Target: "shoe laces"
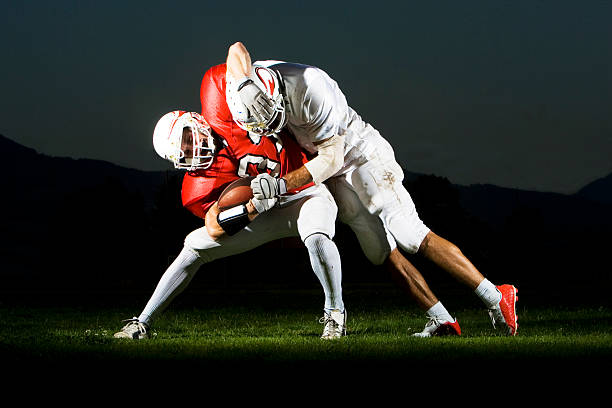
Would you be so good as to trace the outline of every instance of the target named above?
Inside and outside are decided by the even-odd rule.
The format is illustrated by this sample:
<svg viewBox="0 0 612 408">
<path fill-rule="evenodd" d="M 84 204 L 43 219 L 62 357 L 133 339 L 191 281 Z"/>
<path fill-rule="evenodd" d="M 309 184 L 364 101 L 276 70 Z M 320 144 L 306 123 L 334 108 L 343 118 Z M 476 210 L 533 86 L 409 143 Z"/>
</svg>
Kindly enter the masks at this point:
<svg viewBox="0 0 612 408">
<path fill-rule="evenodd" d="M 425 326 L 425 328 L 431 327 L 433 326 L 437 327 L 441 325 L 441 320 L 434 316 L 428 316 L 428 320 L 429 319 Z"/>
<path fill-rule="evenodd" d="M 488 311 L 493 327 L 496 328 L 496 323 L 502 324 L 503 325 L 505 324 L 505 320 L 502 313 L 499 302 L 498 304 L 493 307 L 488 309 Z"/>
<path fill-rule="evenodd" d="M 130 319 L 121 320 L 123 321 L 121 322 L 127 322 L 127 323 L 122 329 L 122 331 L 131 335 L 132 335 L 137 332 L 142 333 L 147 333 L 147 326 L 146 324 L 139 321 L 138 318 L 134 317 Z"/>
<path fill-rule="evenodd" d="M 325 313 L 324 316 L 319 319 L 319 323 L 324 324 L 324 327 L 323 336 L 328 336 L 332 333 L 337 333 L 341 332 L 339 323 L 334 320 L 331 315 L 332 314 Z"/>
<path fill-rule="evenodd" d="M 439 327 L 444 323 L 440 319 L 434 316 L 427 316 L 429 320 L 428 321 L 425 326 L 423 333 L 434 333 L 438 327 Z"/>
<path fill-rule="evenodd" d="M 489 309 L 488 308 L 488 313 L 490 317 L 493 327 L 496 328 L 496 320 L 494 315 L 495 313 L 495 309 L 493 308 Z"/>
</svg>

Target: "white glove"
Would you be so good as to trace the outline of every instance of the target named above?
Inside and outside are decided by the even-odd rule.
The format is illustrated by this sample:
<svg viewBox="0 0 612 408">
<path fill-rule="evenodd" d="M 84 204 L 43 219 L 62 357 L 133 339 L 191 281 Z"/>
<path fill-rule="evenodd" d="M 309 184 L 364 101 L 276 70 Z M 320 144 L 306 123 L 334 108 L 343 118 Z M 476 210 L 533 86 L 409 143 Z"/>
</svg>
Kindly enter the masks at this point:
<svg viewBox="0 0 612 408">
<path fill-rule="evenodd" d="M 261 200 L 256 198 L 252 198 L 250 201 L 257 212 L 260 214 L 273 208 L 276 203 L 277 199 L 278 198 L 263 199 Z"/>
<path fill-rule="evenodd" d="M 276 178 L 266 173 L 261 173 L 252 180 L 250 186 L 253 192 L 254 197 L 259 200 L 276 197 L 287 192 L 286 181 L 282 178 Z"/>
<path fill-rule="evenodd" d="M 242 83 L 238 85 L 238 93 L 242 102 L 258 123 L 266 123 L 272 116 L 274 112 L 274 103 L 251 79 L 247 78 Z"/>
</svg>

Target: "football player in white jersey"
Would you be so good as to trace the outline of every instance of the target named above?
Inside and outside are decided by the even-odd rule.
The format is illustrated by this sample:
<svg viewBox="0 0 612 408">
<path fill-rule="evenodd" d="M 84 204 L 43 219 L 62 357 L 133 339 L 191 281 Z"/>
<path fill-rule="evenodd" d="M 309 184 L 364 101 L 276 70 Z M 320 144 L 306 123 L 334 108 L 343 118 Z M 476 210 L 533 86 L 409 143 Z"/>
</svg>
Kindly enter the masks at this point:
<svg viewBox="0 0 612 408">
<path fill-rule="evenodd" d="M 402 184 L 403 171 L 395 159 L 392 147 L 372 126 L 364 121 L 349 105 L 338 85 L 327 73 L 317 67 L 280 61 L 258 61 L 253 64 L 245 46 L 238 41 L 229 48 L 227 59 L 227 100 L 234 119 L 238 125 L 251 132 L 270 134 L 285 127 L 289 129 L 301 146 L 316 156 L 299 169 L 280 177 L 261 174 L 254 179 L 251 186 L 256 197 L 261 199 L 281 196 L 287 191 L 310 182 L 317 184 L 327 183 L 339 208 L 338 218 L 345 222 L 356 232 L 363 250 L 371 261 L 380 264 L 385 257 L 405 277 L 409 291 L 428 315 L 429 320 L 423 331 L 414 335 L 422 337 L 444 334 L 461 334 L 457 322 L 430 290 L 422 276 L 399 252 L 397 246 L 408 253 L 421 255 L 439 266 L 460 282 L 468 286 L 485 303 L 494 326 L 503 328 L 508 335 L 515 335 L 518 327 L 516 313 L 517 289 L 512 285 L 495 285 L 485 278 L 455 245 L 431 231 L 420 219 L 411 197 Z M 368 214 L 381 220 L 384 228 L 379 228 Z M 362 232 L 378 228 L 376 237 Z"/>
</svg>

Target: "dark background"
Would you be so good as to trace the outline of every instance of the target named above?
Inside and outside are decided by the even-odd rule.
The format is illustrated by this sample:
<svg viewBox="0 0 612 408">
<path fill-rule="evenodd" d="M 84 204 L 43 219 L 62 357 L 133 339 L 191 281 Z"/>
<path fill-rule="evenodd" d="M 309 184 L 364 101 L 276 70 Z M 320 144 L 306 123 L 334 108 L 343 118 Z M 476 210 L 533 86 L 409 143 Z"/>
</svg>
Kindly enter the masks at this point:
<svg viewBox="0 0 612 408">
<path fill-rule="evenodd" d="M 338 82 L 350 105 L 392 143 L 401 165 L 412 172 L 442 176 L 457 184 L 487 183 L 505 187 L 572 194 L 589 183 L 612 173 L 612 31 L 610 2 L 560 0 L 393 2 L 268 1 L 262 4 L 238 0 L 231 3 L 189 0 L 177 2 L 153 0 L 146 1 L 34 0 L 23 2 L 3 2 L 0 8 L 0 46 L 3 52 L 0 67 L 0 133 L 43 154 L 64 157 L 98 159 L 141 170 L 164 170 L 168 167 L 153 151 L 151 137 L 156 121 L 165 113 L 179 108 L 200 111 L 199 84 L 208 67 L 224 62 L 229 45 L 240 40 L 248 47 L 253 59 L 277 59 L 321 66 Z"/>
<path fill-rule="evenodd" d="M 608 303 L 612 156 L 612 27 L 610 2 L 536 1 L 443 1 L 419 4 L 411 2 L 265 2 L 208 2 L 35 0 L 3 3 L 0 9 L 0 42 L 3 52 L 0 68 L 0 147 L 1 155 L 0 301 L 35 300 L 45 294 L 59 302 L 59 293 L 81 293 L 86 300 L 105 299 L 106 293 L 137 293 L 144 302 L 168 264 L 180 249 L 185 235 L 200 223 L 180 206 L 180 176 L 153 152 L 151 137 L 156 121 L 165 113 L 173 109 L 200 110 L 199 84 L 208 67 L 225 61 L 226 50 L 234 41 L 244 41 L 254 59 L 277 59 L 319 65 L 338 81 L 350 104 L 390 141 L 406 174 L 405 182 L 424 221 L 437 233 L 455 242 L 491 281 L 518 285 L 522 302 L 577 302 Z M 287 258 L 275 272 L 254 270 L 246 254 L 215 262 L 199 273 L 189 290 L 253 286 L 318 287 L 305 253 L 296 240 L 285 240 L 259 248 Z M 336 240 L 342 254 L 345 286 L 373 288 L 391 283 L 385 271 L 367 264 L 351 231 L 339 224 Z M 463 300 L 466 292 L 442 272 L 411 256 L 442 300 L 455 293 Z"/>
<path fill-rule="evenodd" d="M 148 172 L 125 168 L 104 161 L 50 157 L 0 136 L 0 147 L 7 158 L 0 163 L 2 198 L 1 243 L 0 302 L 49 300 L 53 302 L 112 302 L 110 295 L 144 305 L 165 269 L 181 249 L 185 235 L 201 225 L 201 221 L 182 208 L 180 199 L 181 171 Z M 406 171 L 405 184 L 414 199 L 422 219 L 437 233 L 455 243 L 490 280 L 498 284 L 512 283 L 519 287 L 522 305 L 564 304 L 568 305 L 585 304 L 604 306 L 611 304 L 608 289 L 610 284 L 609 249 L 612 226 L 612 175 L 593 182 L 574 194 L 546 193 L 504 188 L 492 185 L 455 185 L 445 178 Z M 232 290 L 281 288 L 318 290 L 319 284 L 311 270 L 307 253 L 297 238 L 267 244 L 250 252 L 204 265 L 190 286 L 186 296 L 195 295 L 201 290 Z M 336 240 L 342 257 L 344 288 L 371 290 L 393 286 L 392 279 L 382 267 L 371 266 L 363 255 L 352 232 L 342 224 L 338 224 Z M 476 305 L 474 296 L 436 267 L 416 256 L 408 256 L 422 271 L 439 299 L 452 299 L 453 305 Z M 277 269 L 253 261 L 273 252 Z"/>
</svg>

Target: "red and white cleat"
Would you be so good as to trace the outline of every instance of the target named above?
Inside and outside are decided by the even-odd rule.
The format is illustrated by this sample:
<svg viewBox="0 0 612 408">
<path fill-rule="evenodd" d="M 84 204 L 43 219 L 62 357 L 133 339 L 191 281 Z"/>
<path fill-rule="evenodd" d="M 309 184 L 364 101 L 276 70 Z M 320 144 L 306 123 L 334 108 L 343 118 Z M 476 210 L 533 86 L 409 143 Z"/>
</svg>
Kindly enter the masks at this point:
<svg viewBox="0 0 612 408">
<path fill-rule="evenodd" d="M 418 337 L 446 336 L 454 335 L 461 336 L 461 329 L 456 319 L 455 318 L 454 322 L 448 321 L 441 321 L 434 317 L 430 317 L 428 322 L 425 327 L 423 331 L 418 333 L 414 333 L 413 336 Z"/>
<path fill-rule="evenodd" d="M 517 292 L 518 292 L 517 288 L 512 285 L 505 284 L 505 285 L 496 286 L 502 296 L 501 301 L 494 307 L 488 310 L 492 323 L 495 328 L 500 327 L 506 327 L 506 334 L 510 336 L 515 336 L 517 332 L 518 328 L 516 309 L 516 302 L 518 301 Z"/>
</svg>

